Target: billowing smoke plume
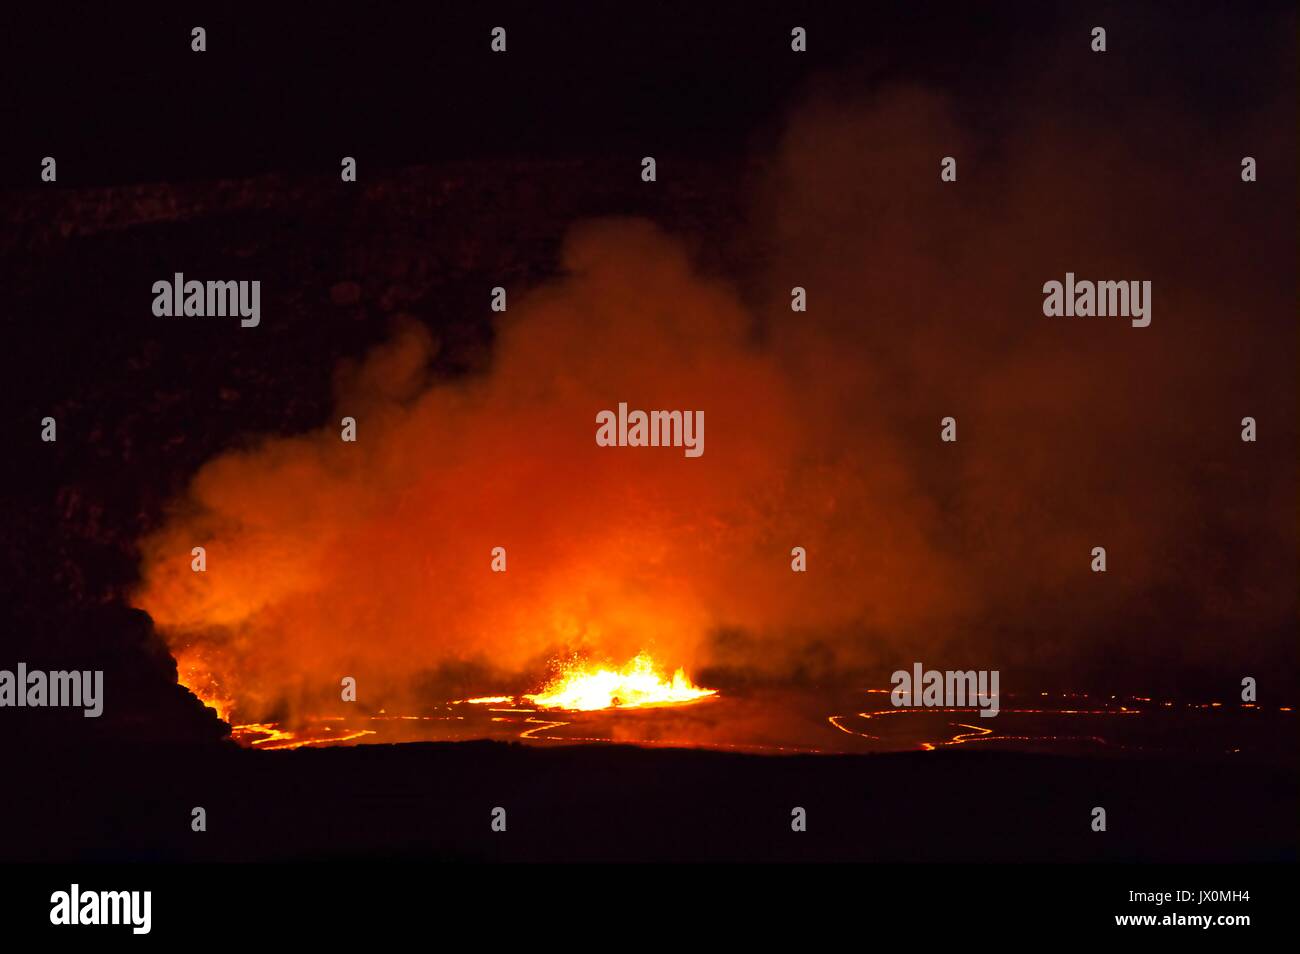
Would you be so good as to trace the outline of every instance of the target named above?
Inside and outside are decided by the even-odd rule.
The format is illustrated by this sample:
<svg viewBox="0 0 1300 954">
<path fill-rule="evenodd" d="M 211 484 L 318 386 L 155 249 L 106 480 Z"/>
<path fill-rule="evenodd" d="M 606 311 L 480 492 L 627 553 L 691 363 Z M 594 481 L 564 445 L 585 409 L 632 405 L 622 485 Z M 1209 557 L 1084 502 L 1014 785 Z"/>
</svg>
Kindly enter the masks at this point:
<svg viewBox="0 0 1300 954">
<path fill-rule="evenodd" d="M 344 443 L 336 427 L 223 455 L 201 470 L 174 521 L 145 543 L 146 571 L 140 602 L 179 646 L 190 646 L 247 713 L 255 714 L 332 690 L 346 674 L 375 685 L 457 665 L 542 678 L 548 658 L 577 650 L 623 663 L 644 647 L 671 666 L 699 666 L 708 635 L 724 624 L 761 632 L 825 626 L 846 617 L 834 592 L 865 571 L 889 586 L 889 558 L 854 553 L 858 505 L 874 495 L 884 517 L 890 506 L 910 510 L 898 475 L 846 472 L 819 447 L 833 432 L 807 428 L 797 383 L 754 340 L 754 322 L 726 288 L 698 279 L 675 243 L 643 222 L 604 222 L 575 228 L 564 255 L 565 278 L 512 307 L 500 329 L 491 374 L 465 383 L 431 383 L 423 373 L 435 346 L 425 329 L 412 323 L 339 382 L 338 413 L 357 419 L 358 440 Z M 600 448 L 595 441 L 597 413 L 624 402 L 631 408 L 704 412 L 704 454 L 691 458 L 679 448 Z M 813 550 L 821 574 L 794 576 L 789 551 L 801 545 Z M 207 571 L 190 570 L 193 546 L 206 547 Z M 506 572 L 492 572 L 493 548 L 505 548 Z M 918 548 L 917 532 L 900 523 L 899 532 Z"/>
<path fill-rule="evenodd" d="M 1295 609 L 1293 331 L 1294 290 L 1268 241 L 1289 234 L 1286 207 L 1247 234 L 1228 234 L 1244 195 L 1234 158 L 1182 149 L 1194 131 L 1165 128 L 1159 151 L 1141 156 L 1142 119 L 1004 131 L 995 144 L 973 136 L 941 97 L 909 88 L 865 97 L 824 92 L 798 111 L 762 184 L 745 246 L 762 269 L 724 282 L 700 276 L 676 239 L 643 220 L 609 220 L 574 226 L 555 282 L 510 298 L 488 374 L 454 381 L 432 379 L 426 369 L 438 343 L 413 320 L 358 366 L 339 371 L 335 420 L 317 432 L 228 452 L 202 468 L 165 528 L 143 542 L 144 580 L 137 599 L 173 643 L 184 670 L 204 669 L 247 718 L 336 698 L 344 675 L 394 704 L 421 693 L 536 689 L 551 658 L 578 651 L 621 664 L 645 648 L 664 664 L 734 685 L 746 680 L 885 682 L 896 663 L 1035 671 L 1067 684 L 1081 666 L 1114 678 L 1105 661 L 1139 651 L 1137 683 L 1159 677 L 1160 666 L 1219 666 L 1232 650 L 1262 664 L 1285 658 L 1285 628 Z M 1141 330 L 1120 319 L 1049 319 L 1042 315 L 1042 285 L 1071 271 L 1081 278 L 1153 281 L 1153 324 Z M 623 402 L 631 409 L 704 411 L 704 450 L 597 447 L 596 415 Z M 1286 152 L 1263 114 L 1238 133 L 1281 176 Z M 1203 174 L 1204 192 L 1188 196 L 1189 174 L 1165 175 L 1171 155 Z M 1241 442 L 1240 419 L 1259 418 L 1261 441 Z M 958 158 L 958 182 L 940 182 L 941 157 Z M 1090 572 L 1092 547 L 1107 548 L 1108 572 Z M 807 289 L 808 312 L 790 311 L 792 287 Z M 940 420 L 956 418 L 957 442 L 940 442 Z M 341 417 L 356 418 L 357 442 L 340 440 Z M 192 547 L 206 547 L 207 572 L 191 572 Z M 792 547 L 807 550 L 807 573 L 791 572 Z M 505 548 L 507 572 L 492 572 L 492 548 Z"/>
</svg>

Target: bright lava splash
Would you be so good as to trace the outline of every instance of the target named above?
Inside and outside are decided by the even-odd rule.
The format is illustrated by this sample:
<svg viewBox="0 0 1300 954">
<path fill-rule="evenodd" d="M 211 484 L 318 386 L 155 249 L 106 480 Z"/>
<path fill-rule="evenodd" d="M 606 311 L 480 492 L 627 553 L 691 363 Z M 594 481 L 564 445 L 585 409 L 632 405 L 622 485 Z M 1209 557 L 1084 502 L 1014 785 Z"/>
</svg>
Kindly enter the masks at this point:
<svg viewBox="0 0 1300 954">
<path fill-rule="evenodd" d="M 695 687 L 681 668 L 677 669 L 670 680 L 665 679 L 662 672 L 647 653 L 643 652 L 619 669 L 612 669 L 576 660 L 567 665 L 539 693 L 526 695 L 524 699 L 540 707 L 576 711 L 592 711 L 611 708 L 630 708 L 665 705 L 676 705 L 716 695 L 718 691 Z"/>
</svg>

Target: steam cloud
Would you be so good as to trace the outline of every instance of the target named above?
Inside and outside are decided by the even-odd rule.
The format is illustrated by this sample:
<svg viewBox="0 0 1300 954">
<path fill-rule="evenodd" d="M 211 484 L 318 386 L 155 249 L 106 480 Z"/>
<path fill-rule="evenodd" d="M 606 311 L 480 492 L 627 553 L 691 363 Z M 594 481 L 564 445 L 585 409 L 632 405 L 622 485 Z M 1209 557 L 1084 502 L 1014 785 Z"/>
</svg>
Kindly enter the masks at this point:
<svg viewBox="0 0 1300 954">
<path fill-rule="evenodd" d="M 1295 604 L 1293 327 L 1287 203 L 1246 234 L 1225 234 L 1243 198 L 1233 156 L 1203 154 L 1201 129 L 1165 127 L 1150 153 L 1142 113 L 1006 132 L 993 144 L 974 136 L 942 97 L 912 87 L 863 95 L 826 88 L 800 107 L 761 183 L 743 242 L 762 271 L 721 281 L 697 273 L 679 241 L 642 220 L 606 220 L 573 227 L 556 282 L 511 299 L 488 374 L 455 382 L 429 378 L 435 338 L 412 320 L 358 366 L 339 371 L 335 419 L 321 431 L 228 452 L 203 467 L 164 528 L 143 542 L 142 605 L 185 658 L 199 658 L 250 717 L 335 698 L 345 674 L 390 704 L 409 693 L 537 688 L 550 658 L 579 649 L 622 664 L 643 648 L 706 684 L 810 680 L 883 685 L 897 663 L 1030 671 L 1062 682 L 1134 659 L 1140 684 L 1236 658 L 1282 665 Z M 1153 280 L 1156 320 L 1141 331 L 1122 321 L 1043 318 L 1041 284 L 1070 270 L 1090 277 Z M 622 400 L 631 407 L 704 410 L 708 450 L 695 460 L 672 448 L 597 448 L 594 417 Z M 1289 152 L 1268 105 L 1235 133 L 1278 176 Z M 1213 184 L 1194 197 L 1166 167 L 1175 155 Z M 1242 416 L 1261 420 L 1260 443 L 1239 441 Z M 939 159 L 958 157 L 959 182 L 940 183 Z M 1110 572 L 1089 572 L 1090 549 L 1106 546 Z M 808 288 L 809 313 L 789 311 L 793 285 Z M 958 419 L 958 443 L 940 443 L 940 418 Z M 190 571 L 190 547 L 207 547 L 208 573 Z M 337 419 L 356 417 L 358 442 L 341 442 Z M 791 547 L 807 548 L 808 573 L 790 572 Z M 507 548 L 508 572 L 489 572 L 494 546 Z"/>
</svg>

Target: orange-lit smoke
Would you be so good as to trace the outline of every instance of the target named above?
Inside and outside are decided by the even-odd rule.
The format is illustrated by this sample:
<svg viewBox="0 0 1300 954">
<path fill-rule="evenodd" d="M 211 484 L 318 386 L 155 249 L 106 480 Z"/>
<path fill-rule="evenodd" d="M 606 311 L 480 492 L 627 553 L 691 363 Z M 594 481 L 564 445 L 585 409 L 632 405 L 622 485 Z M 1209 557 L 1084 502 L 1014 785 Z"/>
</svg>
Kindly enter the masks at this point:
<svg viewBox="0 0 1300 954">
<path fill-rule="evenodd" d="M 646 650 L 669 671 L 706 665 L 706 638 L 721 626 L 761 633 L 844 620 L 884 603 L 901 624 L 926 605 L 913 574 L 860 544 L 867 513 L 895 545 L 918 546 L 904 480 L 887 458 L 858 473 L 841 467 L 821 425 L 809 429 L 800 387 L 754 339 L 755 323 L 727 287 L 698 277 L 675 242 L 643 222 L 615 221 L 580 226 L 566 243 L 565 278 L 510 305 L 489 376 L 458 383 L 429 381 L 424 369 L 436 346 L 426 329 L 411 322 L 338 384 L 337 418 L 355 417 L 359 439 L 344 443 L 336 426 L 227 453 L 202 468 L 171 522 L 144 543 L 144 581 L 137 600 L 176 647 L 183 669 L 209 668 L 212 681 L 246 719 L 337 698 L 342 677 L 358 679 L 358 697 L 379 706 L 457 666 L 509 677 L 510 685 L 468 685 L 467 691 L 536 689 L 550 659 L 578 651 L 620 666 Z M 596 414 L 622 401 L 632 408 L 702 410 L 706 420 L 704 456 L 689 459 L 678 448 L 601 448 L 595 444 Z M 807 547 L 818 574 L 791 573 L 793 546 Z M 191 571 L 191 548 L 206 547 L 207 571 Z M 506 573 L 491 572 L 494 547 L 506 548 Z"/>
<path fill-rule="evenodd" d="M 1263 653 L 1294 608 L 1293 524 L 1295 407 L 1278 388 L 1294 352 L 1236 322 L 1238 312 L 1276 323 L 1295 292 L 1268 280 L 1276 263 L 1217 233 L 1239 195 L 1206 194 L 1195 210 L 1123 138 L 1143 135 L 1142 115 L 1081 135 L 1048 127 L 1009 132 L 996 153 L 976 148 L 941 98 L 905 90 L 864 100 L 825 94 L 795 118 L 760 195 L 748 242 L 762 274 L 732 276 L 736 286 L 700 276 L 677 240 L 641 220 L 606 220 L 575 227 L 565 244 L 561 277 L 539 290 L 512 289 L 488 374 L 456 381 L 432 380 L 425 370 L 437 341 L 415 321 L 338 380 L 336 414 L 322 430 L 227 452 L 203 466 L 166 526 L 143 542 L 143 581 L 137 597 L 190 670 L 201 670 L 246 720 L 336 702 L 342 677 L 356 677 L 359 702 L 392 707 L 443 689 L 447 697 L 540 690 L 550 661 L 578 652 L 618 668 L 642 652 L 710 687 L 709 675 L 797 680 L 870 673 L 882 684 L 894 662 L 921 659 L 947 667 L 1005 668 L 1015 661 L 1056 667 L 1111 644 L 1176 644 L 1181 658 L 1215 659 L 1209 629 L 1238 632 L 1238 647 Z M 1155 280 L 1153 326 L 1138 331 L 1124 322 L 1054 322 L 1041 316 L 1042 284 L 1071 270 L 1096 278 Z M 692 460 L 678 448 L 598 448 L 595 415 L 625 401 L 630 408 L 704 411 L 705 454 Z M 1236 422 L 1247 412 L 1269 416 L 1273 444 L 1242 448 Z M 1086 572 L 1091 546 L 1109 546 L 1113 570 L 1104 578 Z M 940 183 L 939 157 L 961 154 L 959 185 Z M 1250 127 L 1259 154 L 1278 148 L 1263 119 Z M 958 418 L 958 443 L 939 442 L 940 418 Z M 792 286 L 808 288 L 808 313 L 790 312 Z M 806 548 L 808 573 L 791 572 L 791 548 Z M 340 441 L 341 417 L 357 419 L 357 442 Z M 207 572 L 191 572 L 192 547 L 207 547 Z M 1254 504 L 1231 517 L 1222 502 L 1246 495 Z M 492 548 L 506 548 L 507 572 L 491 572 Z M 1182 160 L 1211 163 L 1189 145 Z M 1161 133 L 1190 144 L 1191 129 Z M 1121 163 L 1124 178 L 1096 173 Z"/>
</svg>

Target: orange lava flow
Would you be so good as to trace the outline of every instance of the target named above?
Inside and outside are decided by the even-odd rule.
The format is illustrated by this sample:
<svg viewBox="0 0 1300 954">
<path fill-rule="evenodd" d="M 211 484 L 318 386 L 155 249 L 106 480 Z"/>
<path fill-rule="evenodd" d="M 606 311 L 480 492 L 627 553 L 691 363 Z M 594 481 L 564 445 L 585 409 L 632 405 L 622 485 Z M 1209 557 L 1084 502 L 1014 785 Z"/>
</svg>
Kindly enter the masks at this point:
<svg viewBox="0 0 1300 954">
<path fill-rule="evenodd" d="M 229 723 L 235 701 L 226 691 L 201 658 L 193 652 L 179 650 L 176 654 L 178 673 L 178 683 L 187 689 L 205 705 L 216 710 L 218 717 Z"/>
<path fill-rule="evenodd" d="M 717 695 L 717 690 L 699 688 L 692 683 L 681 668 L 677 669 L 670 680 L 665 678 L 662 671 L 647 653 L 642 652 L 618 670 L 585 662 L 575 661 L 568 665 L 538 693 L 523 696 L 530 702 L 540 707 L 579 711 L 681 704 Z"/>
</svg>

